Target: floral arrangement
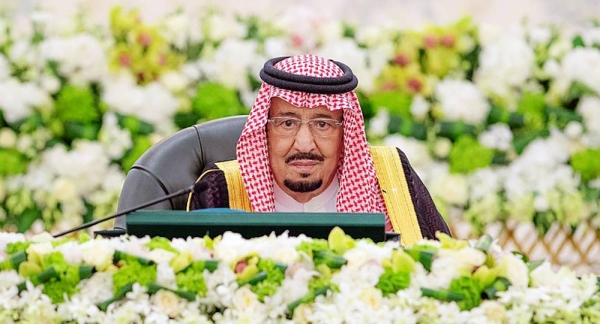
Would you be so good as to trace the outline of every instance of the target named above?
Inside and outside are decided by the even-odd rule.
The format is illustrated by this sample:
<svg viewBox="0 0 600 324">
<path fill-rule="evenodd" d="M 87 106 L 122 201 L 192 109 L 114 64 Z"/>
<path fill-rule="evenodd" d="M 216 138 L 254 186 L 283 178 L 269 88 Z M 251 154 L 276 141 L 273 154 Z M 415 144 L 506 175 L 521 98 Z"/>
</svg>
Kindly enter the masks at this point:
<svg viewBox="0 0 600 324">
<path fill-rule="evenodd" d="M 522 255 L 504 252 L 487 236 L 471 241 L 454 240 L 442 234 L 437 241 L 424 240 L 410 247 L 401 247 L 398 242 L 374 243 L 367 239 L 354 240 L 335 227 L 326 239 L 314 239 L 304 236 L 290 237 L 286 234 L 244 240 L 239 234 L 227 232 L 222 237 L 175 239 L 142 237 L 53 239 L 48 235 L 39 235 L 27 241 L 22 234 L 0 233 L 0 318 L 2 322 L 87 323 L 141 322 L 150 323 L 222 323 L 234 321 L 252 322 L 327 323 L 381 322 L 424 323 L 435 322 L 458 323 L 495 322 L 540 323 L 555 322 L 592 323 L 600 320 L 600 294 L 596 276 L 590 274 L 579 278 L 566 267 L 554 272 L 548 262 L 530 262 Z"/>
<path fill-rule="evenodd" d="M 534 222 L 543 234 L 554 222 L 573 227 L 584 222 L 599 229 L 600 165 L 595 162 L 600 156 L 600 27 L 594 26 L 570 34 L 554 26 L 520 26 L 518 33 L 500 32 L 466 18 L 448 26 L 427 26 L 422 30 L 406 30 L 393 26 L 356 26 L 344 21 L 330 21 L 308 11 L 288 12 L 268 21 L 252 16 L 233 17 L 214 7 L 197 12 L 173 10 L 153 24 L 146 23 L 137 11 L 115 7 L 103 24 L 93 24 L 84 11 L 70 19 L 53 19 L 52 13 L 41 11 L 19 21 L 6 10 L 0 12 L 0 161 L 0 228 L 9 232 L 60 231 L 114 212 L 120 189 L 128 169 L 148 147 L 182 128 L 211 119 L 248 112 L 259 85 L 258 71 L 269 57 L 311 52 L 347 63 L 360 79 L 358 91 L 372 143 L 398 146 L 403 149 L 429 189 L 443 215 L 468 220 L 477 235 L 490 222 L 512 220 Z"/>
</svg>

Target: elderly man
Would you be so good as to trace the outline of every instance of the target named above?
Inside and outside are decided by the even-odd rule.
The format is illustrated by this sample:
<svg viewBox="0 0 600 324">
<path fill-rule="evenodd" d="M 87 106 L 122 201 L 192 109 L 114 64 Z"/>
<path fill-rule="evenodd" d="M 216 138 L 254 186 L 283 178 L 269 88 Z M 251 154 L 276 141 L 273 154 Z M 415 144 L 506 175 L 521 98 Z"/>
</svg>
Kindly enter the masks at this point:
<svg viewBox="0 0 600 324">
<path fill-rule="evenodd" d="M 300 55 L 292 57 L 272 59 L 266 62 L 260 74 L 263 82 L 236 147 L 237 160 L 220 163 L 200 176 L 199 181 L 207 181 L 208 189 L 199 194 L 190 195 L 188 209 L 225 207 L 260 212 L 374 212 L 386 214 L 386 230 L 401 233 L 402 244 L 411 244 L 423 238 L 434 238 L 437 231 L 449 233 L 446 224 L 436 208 L 426 188 L 410 165 L 404 153 L 394 147 L 371 147 L 367 144 L 361 110 L 354 90 L 358 82 L 351 69 L 341 63 L 313 55 Z"/>
</svg>

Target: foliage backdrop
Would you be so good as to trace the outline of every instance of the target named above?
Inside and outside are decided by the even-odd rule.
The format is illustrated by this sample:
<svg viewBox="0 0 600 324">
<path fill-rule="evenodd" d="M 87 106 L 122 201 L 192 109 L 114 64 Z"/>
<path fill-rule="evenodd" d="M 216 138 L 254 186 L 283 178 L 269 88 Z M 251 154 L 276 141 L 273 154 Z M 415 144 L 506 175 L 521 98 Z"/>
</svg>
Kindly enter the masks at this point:
<svg viewBox="0 0 600 324">
<path fill-rule="evenodd" d="M 83 14 L 55 22 L 47 13 L 37 12 L 27 20 L 13 21 L 8 12 L 0 17 L 0 224 L 4 231 L 58 231 L 114 212 L 125 173 L 138 157 L 153 144 L 181 128 L 214 118 L 247 113 L 259 85 L 258 72 L 267 58 L 310 52 L 338 60 L 350 65 L 360 80 L 358 89 L 371 143 L 402 147 L 425 182 L 444 216 L 465 218 L 477 232 L 488 222 L 512 220 L 533 221 L 543 233 L 554 221 L 573 226 L 588 221 L 597 228 L 600 224 L 598 207 L 600 182 L 600 138 L 600 27 L 593 25 L 572 35 L 553 25 L 523 25 L 516 34 L 479 26 L 468 17 L 447 25 L 408 30 L 393 25 L 356 27 L 349 22 L 284 16 L 268 21 L 255 16 L 230 16 L 214 8 L 193 14 L 179 10 L 167 13 L 155 24 L 144 23 L 137 11 L 114 7 L 104 24 L 94 24 Z"/>
</svg>

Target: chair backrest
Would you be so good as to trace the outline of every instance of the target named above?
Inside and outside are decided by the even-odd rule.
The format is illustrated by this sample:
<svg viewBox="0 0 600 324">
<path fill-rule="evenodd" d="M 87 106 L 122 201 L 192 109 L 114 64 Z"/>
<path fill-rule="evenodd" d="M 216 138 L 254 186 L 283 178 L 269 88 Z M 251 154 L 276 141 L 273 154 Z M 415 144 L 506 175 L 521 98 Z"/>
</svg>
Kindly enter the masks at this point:
<svg viewBox="0 0 600 324">
<path fill-rule="evenodd" d="M 139 158 L 127 174 L 119 199 L 118 208 L 119 212 L 167 195 L 192 185 L 204 170 L 208 163 L 236 159 L 235 147 L 248 116 L 233 116 L 210 121 L 192 126 L 179 131 L 170 137 L 154 145 Z M 182 195 L 145 208 L 155 210 L 185 210 L 187 201 L 187 195 Z M 125 216 L 121 216 L 115 222 L 114 228 L 125 229 L 126 223 Z"/>
</svg>

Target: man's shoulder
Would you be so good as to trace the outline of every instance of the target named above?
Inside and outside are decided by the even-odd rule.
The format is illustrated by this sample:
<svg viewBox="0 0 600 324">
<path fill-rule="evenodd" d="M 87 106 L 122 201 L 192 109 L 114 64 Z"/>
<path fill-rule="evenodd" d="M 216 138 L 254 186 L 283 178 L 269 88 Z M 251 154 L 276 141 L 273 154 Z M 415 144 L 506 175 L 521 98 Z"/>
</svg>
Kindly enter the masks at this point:
<svg viewBox="0 0 600 324">
<path fill-rule="evenodd" d="M 399 148 L 395 146 L 370 146 L 372 156 L 374 154 L 386 154 L 388 159 L 389 158 L 394 158 L 399 157 L 402 162 L 408 162 L 408 159 L 405 153 Z"/>
</svg>

